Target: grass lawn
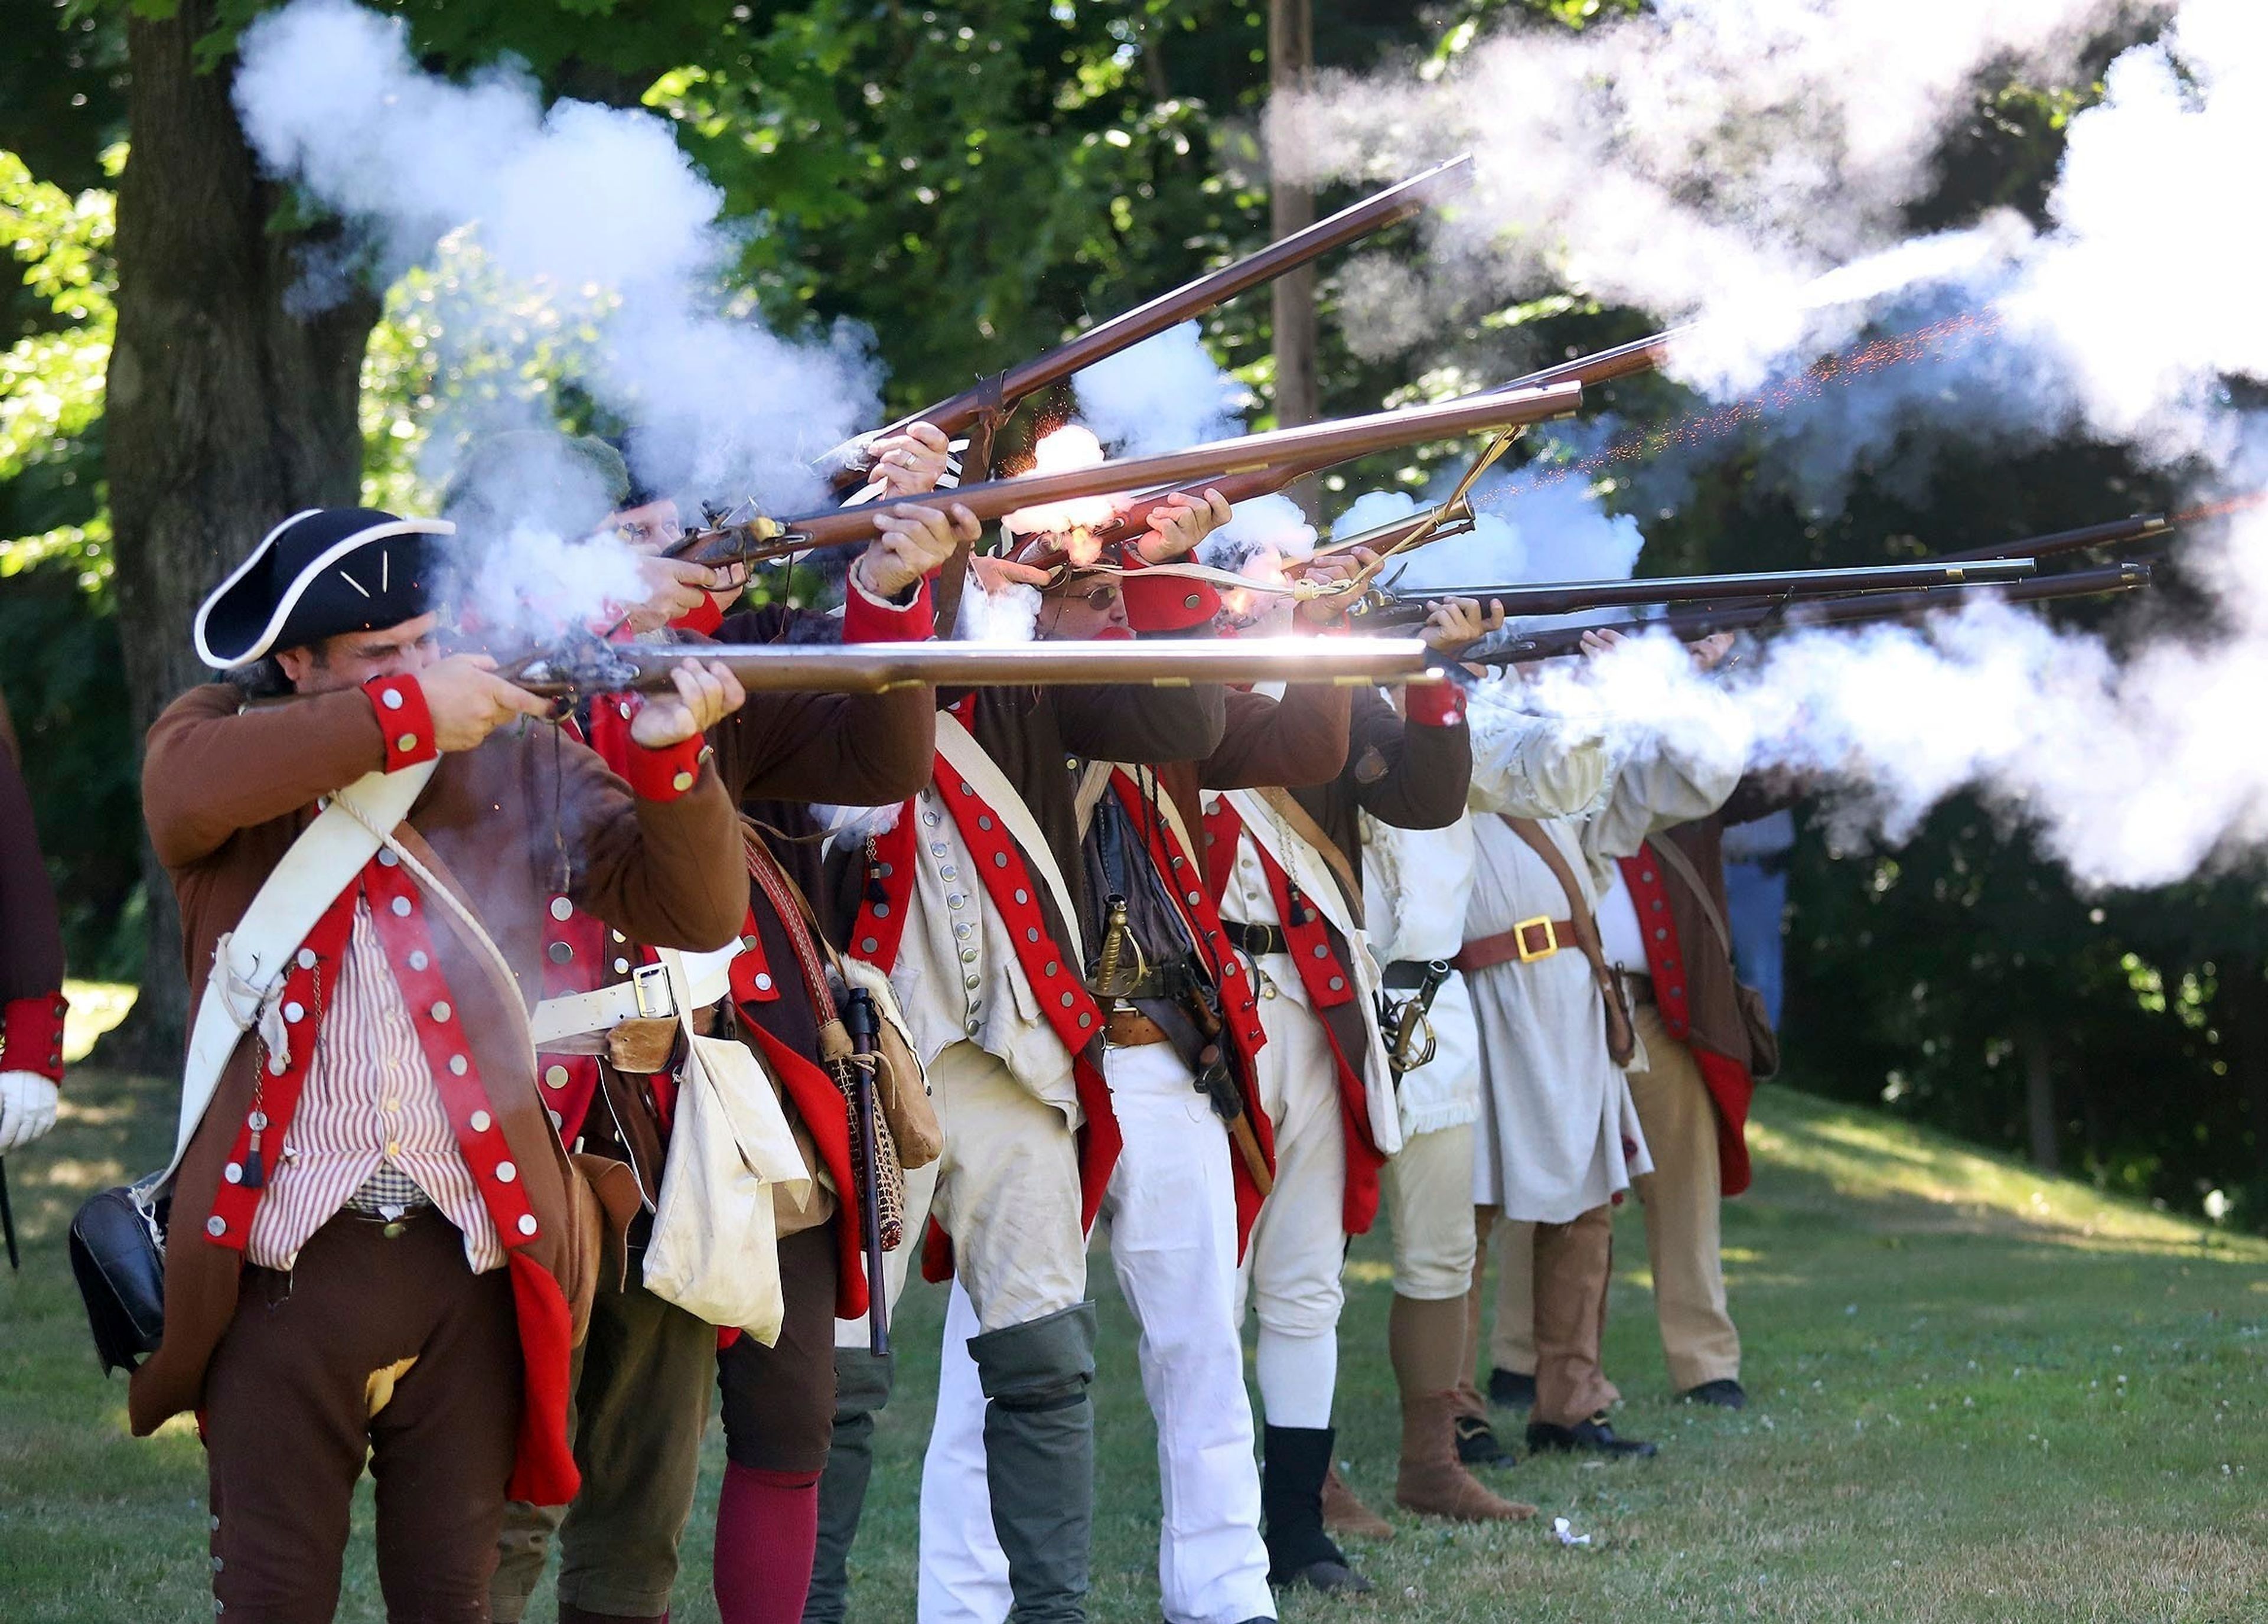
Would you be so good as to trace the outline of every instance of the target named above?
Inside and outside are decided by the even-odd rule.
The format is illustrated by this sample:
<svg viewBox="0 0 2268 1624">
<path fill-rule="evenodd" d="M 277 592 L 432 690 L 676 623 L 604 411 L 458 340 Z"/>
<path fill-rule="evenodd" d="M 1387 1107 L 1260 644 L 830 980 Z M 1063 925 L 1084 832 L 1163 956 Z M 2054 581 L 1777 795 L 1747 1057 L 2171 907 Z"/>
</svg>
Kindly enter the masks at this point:
<svg viewBox="0 0 2268 1624">
<path fill-rule="evenodd" d="M 2256 1620 L 2268 1613 L 2268 1243 L 2220 1235 L 1777 1086 L 1759 1099 L 1756 1186 L 1727 1216 L 1734 1306 L 1747 1342 L 1751 1409 L 1736 1416 L 1670 1404 L 1651 1321 L 1641 1226 L 1624 1212 L 1607 1363 L 1629 1398 L 1617 1427 L 1665 1445 L 1651 1463 L 1525 1462 L 1498 1485 L 1544 1508 L 1535 1523 L 1479 1531 L 1395 1516 L 1396 1536 L 1356 1553 L 1381 1589 L 1359 1603 L 1287 1598 L 1285 1617 L 1306 1620 Z M 201 1450 L 185 1424 L 139 1443 L 125 1435 L 123 1381 L 98 1378 L 62 1248 L 67 1215 L 87 1190 L 158 1165 L 170 1140 L 173 1098 L 162 1085 L 85 1071 L 72 1077 L 59 1130 L 8 1164 L 26 1255 L 21 1275 L 0 1277 L 0 1617 L 10 1624 L 208 1618 Z M 1155 1467 L 1128 1318 L 1098 1267 L 1106 1332 L 1098 1385 L 1101 1495 L 1094 1617 L 1101 1621 L 1154 1620 Z M 934 1378 L 940 1293 L 917 1286 L 902 1310 L 899 1399 L 880 1425 L 876 1487 L 855 1564 L 857 1618 L 911 1619 L 918 1465 Z M 1389 1288 L 1385 1248 L 1375 1237 L 1355 1248 L 1343 1348 L 1340 1452 L 1359 1492 L 1389 1510 L 1396 1431 L 1383 1333 Z M 721 1455 L 716 1431 L 676 1602 L 680 1622 L 711 1620 L 707 1535 Z M 379 1620 L 365 1482 L 342 1619 Z M 1549 1530 L 1564 1515 L 1591 1545 L 1563 1548 Z"/>
</svg>

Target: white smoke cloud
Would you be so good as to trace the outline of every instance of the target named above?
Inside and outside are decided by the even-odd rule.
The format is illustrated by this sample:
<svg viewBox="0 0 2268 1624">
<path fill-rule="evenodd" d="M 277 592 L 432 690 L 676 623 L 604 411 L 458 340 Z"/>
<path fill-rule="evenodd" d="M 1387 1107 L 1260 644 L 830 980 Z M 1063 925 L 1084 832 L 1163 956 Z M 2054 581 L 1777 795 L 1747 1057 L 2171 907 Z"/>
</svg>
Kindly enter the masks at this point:
<svg viewBox="0 0 2268 1624">
<path fill-rule="evenodd" d="M 431 255 L 444 239 L 482 268 L 465 307 L 440 312 L 444 368 L 491 378 L 556 367 L 625 425 L 628 456 L 643 485 L 685 501 L 754 502 L 781 516 L 821 507 L 828 493 L 808 460 L 879 417 L 875 366 L 860 336 L 845 328 L 812 343 L 786 340 L 725 298 L 720 278 L 733 258 L 733 237 L 718 217 L 722 197 L 677 147 L 667 121 L 652 114 L 562 99 L 547 107 L 526 76 L 498 68 L 457 84 L 419 70 L 404 21 L 340 0 L 296 0 L 246 29 L 232 95 L 248 137 L 265 167 L 346 217 L 354 251 L 309 267 L 302 301 L 338 298 L 337 278 L 352 272 L 387 280 Z M 552 539 L 563 575 L 549 599 L 578 619 L 600 611 L 621 573 L 612 560 L 563 534 Z M 429 441 L 443 456 L 494 430 L 548 426 L 541 395 L 478 400 L 468 422 L 446 425 Z M 496 319 L 508 303 L 519 318 Z M 453 470 L 428 468 L 438 483 Z"/>
<path fill-rule="evenodd" d="M 2099 104 L 2075 115 L 2043 231 L 1997 213 L 1959 232 L 1902 242 L 1902 210 L 1932 186 L 1931 158 L 1980 70 L 2019 63 L 2051 83 L 2067 71 L 2079 42 L 2123 9 L 2080 0 L 1882 7 L 1855 0 L 1663 0 L 1653 15 L 1570 36 L 1513 33 L 1432 85 L 1339 85 L 1300 114 L 1303 149 L 1334 173 L 1409 166 L 1473 144 L 1484 169 L 1465 219 L 1437 233 L 1436 278 L 1454 292 L 1530 295 L 1552 283 L 1704 326 L 1678 348 L 1673 371 L 1721 400 L 1754 389 L 1804 400 L 1786 427 L 1761 416 L 1768 466 L 1814 503 L 1832 503 L 1856 461 L 1893 456 L 1902 435 L 1925 421 L 1951 437 L 2023 443 L 2078 434 L 2120 444 L 2208 498 L 2258 490 L 2268 473 L 2268 425 L 2230 395 L 2228 378 L 2268 379 L 2268 302 L 2258 295 L 2268 226 L 2238 195 L 2268 138 L 2268 9 L 2247 0 L 2183 0 L 2160 36 L 2118 56 Z M 2268 517 L 2255 509 L 2186 541 L 2185 574 L 2213 604 L 2202 624 L 2176 627 L 2147 608 L 2124 615 L 2112 637 L 2058 628 L 2034 613 L 1988 603 L 1925 625 L 1783 633 L 1729 674 L 1704 681 L 1667 638 L 1645 638 L 1601 660 L 1554 664 L 1527 687 L 1523 703 L 1685 726 L 1827 783 L 1842 834 L 1903 841 L 1946 796 L 1971 790 L 2091 887 L 2153 886 L 2256 856 L 2268 842 L 2268 760 L 2252 726 L 2268 659 Z M 1883 332 L 1942 323 L 1942 339 L 1879 368 L 1807 379 L 1797 364 L 1874 321 Z M 1639 449 L 1638 479 L 1666 487 L 1723 445 L 1708 435 L 1744 417 L 1731 409 Z M 1537 503 L 1565 487 L 1544 477 L 1498 508 L 1531 543 Z M 1606 574 L 1528 558 L 1535 576 Z M 1925 483 L 1926 454 L 1896 473 Z"/>
<path fill-rule="evenodd" d="M 1248 390 L 1220 369 L 1203 346 L 1199 325 L 1192 320 L 1167 329 L 1077 373 L 1071 382 L 1083 420 L 1118 458 L 1152 455 L 1241 433 L 1239 414 L 1253 401 Z"/>
</svg>

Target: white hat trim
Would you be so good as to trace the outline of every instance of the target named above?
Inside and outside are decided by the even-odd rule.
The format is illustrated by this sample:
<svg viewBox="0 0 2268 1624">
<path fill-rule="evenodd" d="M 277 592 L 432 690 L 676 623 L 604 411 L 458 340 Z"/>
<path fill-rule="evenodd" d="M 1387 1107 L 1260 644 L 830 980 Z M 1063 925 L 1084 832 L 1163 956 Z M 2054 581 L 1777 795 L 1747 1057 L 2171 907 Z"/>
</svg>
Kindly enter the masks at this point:
<svg viewBox="0 0 2268 1624">
<path fill-rule="evenodd" d="M 318 575 L 347 554 L 372 541 L 405 534 L 453 535 L 456 528 L 451 521 L 437 519 L 402 519 L 370 527 L 342 539 L 320 554 L 290 584 L 249 650 L 232 661 L 216 657 L 206 643 L 207 621 L 211 609 L 272 547 L 279 536 L 294 524 L 322 510 L 310 508 L 291 517 L 270 531 L 246 560 L 209 595 L 198 610 L 193 627 L 194 643 L 200 660 L 214 670 L 224 671 L 239 668 L 265 656 L 305 591 Z"/>
</svg>

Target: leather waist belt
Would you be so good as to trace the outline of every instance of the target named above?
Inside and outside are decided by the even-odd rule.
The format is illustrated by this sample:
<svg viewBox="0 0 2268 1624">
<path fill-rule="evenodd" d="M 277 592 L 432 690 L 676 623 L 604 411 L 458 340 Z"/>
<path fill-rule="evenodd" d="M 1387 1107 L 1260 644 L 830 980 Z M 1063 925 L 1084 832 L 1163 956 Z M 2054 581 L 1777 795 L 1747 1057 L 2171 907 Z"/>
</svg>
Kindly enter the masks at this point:
<svg viewBox="0 0 2268 1624">
<path fill-rule="evenodd" d="M 1108 1046 L 1121 1047 L 1144 1047 L 1169 1041 L 1168 1033 L 1157 1022 L 1137 1010 L 1116 1010 L 1109 1012 L 1106 1018 L 1105 1040 Z"/>
<path fill-rule="evenodd" d="M 1468 973 L 1511 962 L 1532 963 L 1555 956 L 1561 949 L 1580 949 L 1574 924 L 1571 920 L 1554 920 L 1540 915 L 1519 922 L 1510 930 L 1469 942 L 1451 962 L 1454 969 Z"/>
<path fill-rule="evenodd" d="M 674 1018 L 680 1012 L 664 966 L 658 963 L 636 967 L 629 979 L 587 993 L 561 996 L 541 1001 L 529 1017 L 535 1048 L 552 1054 L 596 1054 L 605 1052 L 604 1036 L 624 1020 Z M 710 954 L 684 954 L 692 1007 L 697 1009 L 716 1003 L 729 992 L 729 964 L 740 950 L 738 944 Z"/>
<path fill-rule="evenodd" d="M 1283 931 L 1278 926 L 1223 921 L 1223 930 L 1232 944 L 1248 957 L 1257 958 L 1272 954 L 1286 954 L 1291 951 Z"/>
</svg>

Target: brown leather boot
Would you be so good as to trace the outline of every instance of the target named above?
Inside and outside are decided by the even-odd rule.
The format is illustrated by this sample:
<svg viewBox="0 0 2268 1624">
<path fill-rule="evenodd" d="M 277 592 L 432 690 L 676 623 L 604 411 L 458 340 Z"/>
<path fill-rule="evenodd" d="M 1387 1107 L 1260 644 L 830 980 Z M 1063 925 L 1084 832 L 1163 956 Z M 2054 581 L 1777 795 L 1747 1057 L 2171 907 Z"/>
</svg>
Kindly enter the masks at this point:
<svg viewBox="0 0 2268 1624">
<path fill-rule="evenodd" d="M 1535 1505 L 1504 1500 L 1484 1487 L 1457 1459 L 1453 1423 L 1456 1395 L 1449 1390 L 1430 1393 L 1405 1394 L 1403 1400 L 1403 1439 L 1395 1499 L 1401 1508 L 1423 1514 L 1472 1522 L 1526 1520 L 1537 1513 Z"/>
<path fill-rule="evenodd" d="M 1324 1526 L 1328 1532 L 1358 1538 L 1383 1539 L 1392 1538 L 1392 1525 L 1364 1504 L 1341 1477 L 1334 1464 L 1326 1474 L 1322 1498 L 1322 1514 Z"/>
</svg>

